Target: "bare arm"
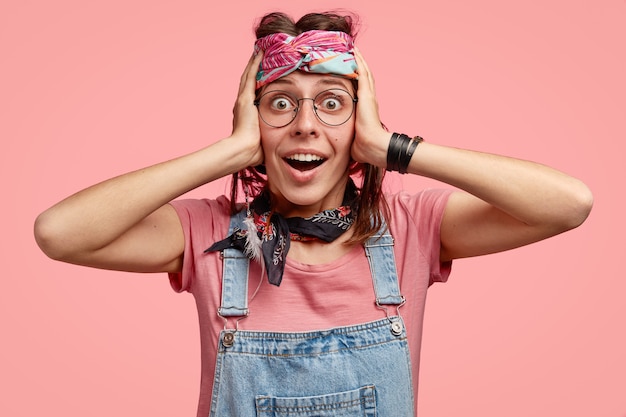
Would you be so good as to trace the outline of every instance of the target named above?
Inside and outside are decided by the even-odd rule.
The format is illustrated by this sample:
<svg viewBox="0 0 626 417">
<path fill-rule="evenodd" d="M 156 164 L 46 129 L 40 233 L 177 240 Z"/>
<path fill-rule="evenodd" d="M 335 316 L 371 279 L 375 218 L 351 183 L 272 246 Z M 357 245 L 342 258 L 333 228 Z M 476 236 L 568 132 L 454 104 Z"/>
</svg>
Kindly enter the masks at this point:
<svg viewBox="0 0 626 417">
<path fill-rule="evenodd" d="M 196 152 L 102 182 L 70 196 L 39 215 L 35 223 L 35 237 L 42 250 L 53 259 L 100 268 L 145 272 L 167 271 L 172 272 L 180 270 L 184 243 L 182 228 L 175 212 L 168 202 L 197 187 L 252 165 L 261 164 L 263 157 L 260 142 L 257 113 L 253 104 L 255 75 L 260 55 L 250 60 L 242 77 L 237 101 L 234 112 L 234 126 L 232 135 Z"/>
<path fill-rule="evenodd" d="M 585 220 L 592 206 L 592 197 L 590 191 L 581 181 L 548 167 L 536 163 L 506 157 L 422 143 L 420 151 L 411 162 L 409 172 L 430 177 L 445 182 L 465 191 L 453 193 L 447 204 L 441 226 L 442 260 L 474 256 L 507 250 L 541 240 L 576 227 Z"/>
<path fill-rule="evenodd" d="M 517 247 L 550 237 L 580 225 L 586 218 L 591 210 L 593 199 L 588 187 L 580 181 L 554 169 L 532 162 L 495 155 L 423 143 L 418 146 L 408 168 L 408 172 L 438 180 L 464 190 L 453 193 L 447 204 L 441 226 L 441 261 L 496 252 Z M 373 79 L 361 55 L 358 51 L 356 55 L 359 68 L 359 101 L 357 111 L 357 131 L 352 151 L 353 157 L 358 161 L 385 167 L 390 134 L 381 127 L 379 119 Z"/>
</svg>

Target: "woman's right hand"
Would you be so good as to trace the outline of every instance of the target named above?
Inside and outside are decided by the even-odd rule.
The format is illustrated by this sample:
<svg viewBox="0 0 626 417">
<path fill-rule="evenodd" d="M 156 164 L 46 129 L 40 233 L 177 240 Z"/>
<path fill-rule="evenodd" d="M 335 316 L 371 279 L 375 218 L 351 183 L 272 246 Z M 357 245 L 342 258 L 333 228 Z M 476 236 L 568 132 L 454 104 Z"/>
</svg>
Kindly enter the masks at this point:
<svg viewBox="0 0 626 417">
<path fill-rule="evenodd" d="M 241 167 L 241 169 L 251 166 L 255 166 L 263 163 L 264 158 L 261 143 L 258 112 L 254 103 L 255 98 L 256 76 L 262 57 L 262 51 L 250 58 L 240 80 L 238 95 L 233 110 L 233 130 L 230 138 L 236 148 L 242 149 L 243 155 L 248 157 L 244 159 L 246 165 Z"/>
</svg>

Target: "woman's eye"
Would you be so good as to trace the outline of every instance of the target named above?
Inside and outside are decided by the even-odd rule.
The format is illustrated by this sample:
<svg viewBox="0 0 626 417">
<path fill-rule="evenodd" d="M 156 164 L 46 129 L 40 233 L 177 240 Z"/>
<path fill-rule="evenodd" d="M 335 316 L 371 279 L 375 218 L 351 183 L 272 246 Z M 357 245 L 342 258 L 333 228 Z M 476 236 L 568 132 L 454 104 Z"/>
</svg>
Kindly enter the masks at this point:
<svg viewBox="0 0 626 417">
<path fill-rule="evenodd" d="M 290 110 L 293 106 L 291 102 L 287 99 L 282 97 L 278 98 L 276 98 L 272 100 L 271 104 L 271 108 L 282 111 L 286 110 Z"/>
<path fill-rule="evenodd" d="M 340 109 L 342 105 L 341 99 L 334 97 L 331 98 L 325 98 L 322 102 L 320 107 L 324 110 L 335 111 Z"/>
</svg>

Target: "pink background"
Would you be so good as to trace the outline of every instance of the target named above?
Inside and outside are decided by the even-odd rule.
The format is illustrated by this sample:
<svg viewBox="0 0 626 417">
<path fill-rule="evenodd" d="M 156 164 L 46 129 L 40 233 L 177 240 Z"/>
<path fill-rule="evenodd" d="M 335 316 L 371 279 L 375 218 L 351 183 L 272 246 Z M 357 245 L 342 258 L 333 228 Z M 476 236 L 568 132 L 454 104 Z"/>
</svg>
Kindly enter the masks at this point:
<svg viewBox="0 0 626 417">
<path fill-rule="evenodd" d="M 626 416 L 626 285 L 619 261 L 624 259 L 624 200 L 626 116 L 626 3 L 622 0 L 540 0 L 509 2 L 496 0 L 382 1 L 224 1 L 19 0 L 0 4 L 0 164 L 3 195 L 1 253 L 5 279 L 0 296 L 0 416 L 62 415 L 67 416 L 194 416 L 199 386 L 199 348 L 195 306 L 191 296 L 173 294 L 165 277 L 94 270 L 53 262 L 40 253 L 32 236 L 32 222 L 39 212 L 73 192 L 108 177 L 189 152 L 228 134 L 238 78 L 252 49 L 254 18 L 276 8 L 298 15 L 342 5 L 359 13 L 364 21 L 358 42 L 376 77 L 383 121 L 394 130 L 421 135 L 433 142 L 510 155 L 546 163 L 586 180 L 594 192 L 597 204 L 583 227 L 548 241 L 511 252 L 456 262 L 450 283 L 432 287 L 427 309 L 420 392 L 420 417 L 453 416 Z M 423 179 L 394 177 L 389 186 L 417 190 L 431 183 Z M 193 196 L 215 195 L 226 187 L 224 181 L 192 192 Z"/>
</svg>

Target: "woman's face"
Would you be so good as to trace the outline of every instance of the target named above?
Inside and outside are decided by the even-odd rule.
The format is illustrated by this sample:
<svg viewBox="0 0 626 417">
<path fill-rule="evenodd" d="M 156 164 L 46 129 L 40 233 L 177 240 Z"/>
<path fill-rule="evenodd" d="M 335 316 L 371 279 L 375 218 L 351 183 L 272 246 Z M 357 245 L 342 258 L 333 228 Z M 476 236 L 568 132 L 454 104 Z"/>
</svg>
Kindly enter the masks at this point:
<svg viewBox="0 0 626 417">
<path fill-rule="evenodd" d="M 286 126 L 277 128 L 270 126 L 260 119 L 261 140 L 264 153 L 269 189 L 272 195 L 273 209 L 286 216 L 309 216 L 326 209 L 334 208 L 341 205 L 348 176 L 348 169 L 351 159 L 350 150 L 354 135 L 355 119 L 354 111 L 348 121 L 338 126 L 329 126 L 318 119 L 314 112 L 312 100 L 299 100 L 300 109 L 292 122 Z M 277 90 L 284 91 L 299 99 L 316 97 L 320 92 L 333 88 L 339 88 L 347 91 L 354 96 L 352 85 L 349 80 L 329 75 L 309 74 L 296 71 L 265 86 L 261 93 Z M 277 105 L 284 105 L 281 101 L 276 101 Z M 335 105 L 331 100 L 328 105 Z"/>
</svg>

